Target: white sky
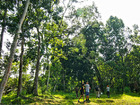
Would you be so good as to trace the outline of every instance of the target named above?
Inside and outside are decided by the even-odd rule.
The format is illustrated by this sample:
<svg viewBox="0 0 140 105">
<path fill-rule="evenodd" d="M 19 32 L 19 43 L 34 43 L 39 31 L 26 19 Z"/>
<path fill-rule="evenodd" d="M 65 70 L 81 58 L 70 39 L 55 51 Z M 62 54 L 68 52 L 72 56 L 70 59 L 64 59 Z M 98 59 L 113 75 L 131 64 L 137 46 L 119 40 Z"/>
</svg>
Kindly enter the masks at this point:
<svg viewBox="0 0 140 105">
<path fill-rule="evenodd" d="M 85 4 L 89 4 L 93 1 L 95 2 L 96 7 L 97 7 L 100 14 L 101 14 L 102 20 L 105 24 L 106 20 L 108 20 L 111 15 L 113 16 L 117 16 L 117 17 L 122 19 L 125 25 L 126 26 L 132 28 L 132 27 L 134 24 L 138 24 L 140 28 L 140 0 L 82 0 L 85 2 L 87 3 Z"/>
</svg>

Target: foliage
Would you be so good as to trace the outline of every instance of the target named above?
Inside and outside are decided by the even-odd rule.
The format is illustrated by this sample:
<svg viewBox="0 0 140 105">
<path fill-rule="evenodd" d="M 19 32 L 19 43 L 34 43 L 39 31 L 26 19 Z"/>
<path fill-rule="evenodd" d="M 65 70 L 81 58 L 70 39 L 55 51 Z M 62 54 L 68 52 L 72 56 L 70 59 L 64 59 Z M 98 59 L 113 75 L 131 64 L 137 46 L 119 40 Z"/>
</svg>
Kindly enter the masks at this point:
<svg viewBox="0 0 140 105">
<path fill-rule="evenodd" d="M 68 94 L 62 92 L 72 92 L 76 86 L 80 86 L 82 82 L 88 81 L 93 91 L 94 87 L 98 84 L 104 94 L 106 91 L 106 86 L 109 85 L 112 93 L 140 93 L 140 51 L 140 39 L 139 26 L 134 23 L 133 29 L 126 28 L 123 20 L 115 16 L 110 16 L 104 25 L 100 18 L 101 18 L 95 3 L 92 3 L 91 5 L 79 8 L 76 8 L 75 5 L 81 3 L 77 0 L 68 0 L 68 2 L 64 0 L 31 0 L 31 1 L 26 18 L 24 21 L 18 40 L 16 52 L 14 53 L 14 57 L 10 74 L 7 84 L 4 91 L 4 98 L 2 101 L 5 105 L 8 99 L 10 100 L 9 104 L 14 104 L 18 101 L 19 104 L 27 104 L 33 102 L 33 100 L 27 100 L 25 101 L 23 97 L 16 98 L 15 92 L 17 91 L 19 77 L 17 76 L 21 73 L 22 75 L 22 88 L 21 95 L 25 96 L 29 94 L 32 96 L 34 88 L 36 82 L 36 87 L 39 94 L 42 94 L 42 97 L 48 97 L 44 94 L 49 94 L 62 91 L 58 95 L 65 95 L 62 99 L 64 103 L 75 104 L 75 100 L 74 93 Z M 16 33 L 18 26 L 19 19 L 23 12 L 25 4 L 25 0 L 19 0 L 13 1 L 2 0 L 0 3 L 0 29 L 5 29 L 4 33 L 7 32 L 12 39 Z M 0 63 L 0 83 L 3 77 L 7 62 L 8 62 L 9 52 L 3 51 Z M 11 42 L 6 40 L 6 46 L 8 51 L 10 50 Z M 98 103 L 105 103 L 107 99 L 101 100 L 96 100 L 93 102 Z M 22 63 L 22 72 L 19 73 L 21 63 Z M 23 52 L 22 57 L 21 57 L 20 53 Z M 19 59 L 23 57 L 22 61 Z M 40 101 L 41 97 L 38 96 Z M 21 50 L 22 46 L 24 48 Z M 124 95 L 123 97 L 128 97 Z M 51 96 L 54 98 L 56 96 Z M 105 98 L 105 95 L 102 96 Z"/>
</svg>

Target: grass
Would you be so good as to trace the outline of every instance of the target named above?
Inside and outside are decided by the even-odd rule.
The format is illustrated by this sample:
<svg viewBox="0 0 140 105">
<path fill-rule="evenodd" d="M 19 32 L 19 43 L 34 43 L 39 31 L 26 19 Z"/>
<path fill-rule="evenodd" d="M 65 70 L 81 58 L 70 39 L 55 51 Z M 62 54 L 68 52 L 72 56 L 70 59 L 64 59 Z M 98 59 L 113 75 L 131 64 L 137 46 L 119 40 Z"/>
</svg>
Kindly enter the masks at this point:
<svg viewBox="0 0 140 105">
<path fill-rule="evenodd" d="M 26 105 L 26 104 L 31 105 L 140 105 L 140 96 L 136 94 L 133 93 L 129 94 L 112 94 L 110 98 L 107 98 L 107 96 L 105 94 L 100 97 L 102 98 L 96 98 L 95 94 L 90 94 L 90 101 L 89 103 L 87 102 L 84 103 L 83 100 L 83 98 L 80 99 L 80 103 L 78 103 L 78 99 L 76 97 L 75 93 L 71 93 L 57 92 L 59 93 L 48 94 L 36 96 L 30 95 L 26 95 L 26 99 L 25 97 L 20 98 L 22 97 L 16 98 L 16 95 L 14 94 L 7 95 L 3 96 L 2 103 L 3 104 L 15 104 L 13 105 L 17 104 Z"/>
</svg>

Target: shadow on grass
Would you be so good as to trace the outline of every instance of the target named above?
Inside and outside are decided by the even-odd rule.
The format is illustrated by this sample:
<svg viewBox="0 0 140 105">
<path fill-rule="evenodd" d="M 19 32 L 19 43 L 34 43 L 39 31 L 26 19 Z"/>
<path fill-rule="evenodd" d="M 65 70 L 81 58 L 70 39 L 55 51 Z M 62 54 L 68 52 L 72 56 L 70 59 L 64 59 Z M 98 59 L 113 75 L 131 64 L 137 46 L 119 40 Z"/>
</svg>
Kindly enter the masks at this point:
<svg viewBox="0 0 140 105">
<path fill-rule="evenodd" d="M 112 94 L 110 98 L 117 99 L 121 99 L 123 95 L 124 94 L 113 94 L 113 96 Z"/>
<path fill-rule="evenodd" d="M 31 103 L 35 101 L 33 98 L 25 97 L 23 96 L 19 97 L 18 98 L 16 94 L 12 95 L 5 95 L 2 99 L 2 105 L 8 105 L 13 104 L 11 105 L 15 104 L 13 105 L 26 104 Z"/>
<path fill-rule="evenodd" d="M 105 94 L 103 94 L 103 96 L 102 94 L 100 98 L 102 99 L 106 99 L 106 98 L 111 99 L 121 99 L 123 94 L 112 94 L 111 93 L 110 98 L 107 98 L 109 97 Z M 92 95 L 91 93 L 90 97 L 94 97 L 92 98 L 96 99 L 96 95 Z"/>
<path fill-rule="evenodd" d="M 106 102 L 111 103 L 115 101 L 112 100 L 106 100 Z"/>
<path fill-rule="evenodd" d="M 105 100 L 97 100 L 94 102 L 99 103 L 105 103 Z"/>
<path fill-rule="evenodd" d="M 77 103 L 81 104 L 85 104 L 85 102 L 84 101 L 80 101 Z"/>
<path fill-rule="evenodd" d="M 126 95 L 138 97 L 140 97 L 140 93 L 126 93 Z"/>
</svg>

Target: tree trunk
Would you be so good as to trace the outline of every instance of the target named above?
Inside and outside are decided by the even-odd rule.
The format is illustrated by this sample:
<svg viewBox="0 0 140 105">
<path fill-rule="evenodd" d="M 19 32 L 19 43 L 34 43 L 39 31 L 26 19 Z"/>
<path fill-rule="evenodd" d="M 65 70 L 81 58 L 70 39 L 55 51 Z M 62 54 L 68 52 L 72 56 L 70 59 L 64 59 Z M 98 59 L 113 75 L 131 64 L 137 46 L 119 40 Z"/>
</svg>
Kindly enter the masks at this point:
<svg viewBox="0 0 140 105">
<path fill-rule="evenodd" d="M 18 26 L 19 26 L 17 31 L 14 37 L 13 42 L 11 46 L 9 59 L 7 65 L 3 78 L 0 85 L 0 104 L 1 102 L 3 91 L 5 87 L 8 80 L 9 74 L 11 69 L 13 58 L 14 58 L 15 50 L 17 46 L 17 42 L 18 38 L 21 28 L 23 22 L 25 18 L 27 11 L 30 1 L 31 0 L 27 0 L 26 2 L 26 6 L 25 7 L 24 12 L 21 18 Z"/>
<path fill-rule="evenodd" d="M 49 65 L 49 60 L 48 60 L 48 65 L 49 65 L 49 73 L 48 73 L 48 80 L 47 80 L 47 92 L 49 87 L 49 78 L 50 78 L 50 65 Z M 48 58 L 49 59 L 49 58 Z"/>
<path fill-rule="evenodd" d="M 63 87 L 65 93 L 65 71 L 63 71 Z"/>
<path fill-rule="evenodd" d="M 18 87 L 17 96 L 19 97 L 21 93 L 22 85 L 22 74 L 23 64 L 23 60 L 24 46 L 24 35 L 22 33 L 22 41 L 21 48 L 20 61 L 19 74 Z"/>
<path fill-rule="evenodd" d="M 99 71 L 96 65 L 94 63 L 95 72 L 96 70 L 96 75 L 98 79 L 101 91 L 104 92 L 103 84 L 102 83 L 102 79 Z"/>
<path fill-rule="evenodd" d="M 53 93 L 54 92 L 55 92 L 57 84 L 57 82 L 54 87 Z"/>
<path fill-rule="evenodd" d="M 94 85 L 93 76 L 92 78 L 91 84 L 92 88 L 92 92 L 93 91 L 95 86 Z"/>
<path fill-rule="evenodd" d="M 6 18 L 7 12 L 7 8 L 5 8 L 3 20 L 2 29 L 0 39 L 0 58 L 2 54 L 2 50 L 3 38 L 6 25 Z"/>
<path fill-rule="evenodd" d="M 53 92 L 55 92 L 58 81 L 58 78 L 56 78 L 55 82 L 56 80 L 56 83 L 54 87 Z"/>
<path fill-rule="evenodd" d="M 34 88 L 33 86 L 34 90 L 33 88 L 33 94 L 37 96 L 38 94 L 38 80 L 39 72 L 40 58 L 41 58 L 40 55 L 40 35 L 38 27 L 37 26 L 38 38 L 38 50 L 37 54 L 38 56 L 37 57 L 36 70 L 34 82 Z"/>
</svg>

